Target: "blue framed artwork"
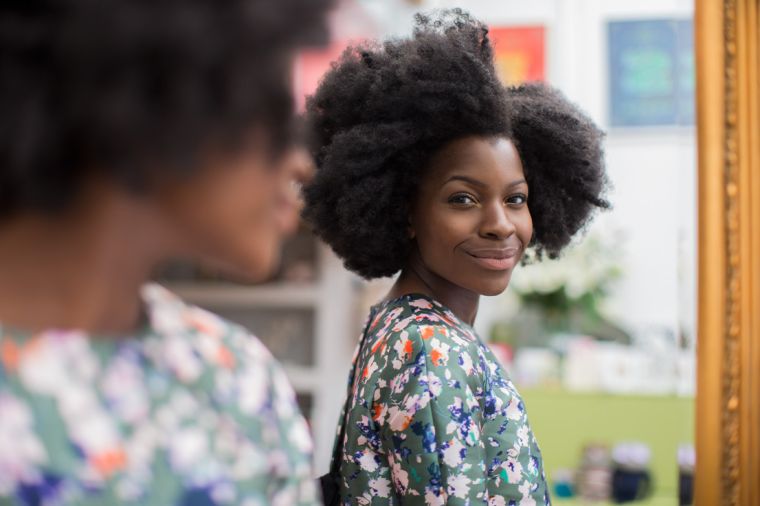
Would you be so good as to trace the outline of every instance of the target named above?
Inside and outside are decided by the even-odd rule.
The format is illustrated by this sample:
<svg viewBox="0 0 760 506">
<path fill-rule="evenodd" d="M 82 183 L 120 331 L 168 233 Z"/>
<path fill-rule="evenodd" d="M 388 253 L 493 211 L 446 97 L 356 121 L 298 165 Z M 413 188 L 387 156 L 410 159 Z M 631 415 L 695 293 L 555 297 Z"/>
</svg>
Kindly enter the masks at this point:
<svg viewBox="0 0 760 506">
<path fill-rule="evenodd" d="M 650 19 L 648 20 L 618 21 L 608 23 L 610 106 L 610 124 L 614 127 L 664 126 L 686 126 L 695 124 L 695 89 L 693 29 L 692 19 Z"/>
</svg>

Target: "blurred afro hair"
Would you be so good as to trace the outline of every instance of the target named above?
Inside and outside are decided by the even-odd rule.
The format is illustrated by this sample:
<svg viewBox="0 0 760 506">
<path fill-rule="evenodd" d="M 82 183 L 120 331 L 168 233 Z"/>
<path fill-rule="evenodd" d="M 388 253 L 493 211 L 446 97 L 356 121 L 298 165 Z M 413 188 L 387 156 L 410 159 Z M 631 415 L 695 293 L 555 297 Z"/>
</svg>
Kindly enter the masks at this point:
<svg viewBox="0 0 760 506">
<path fill-rule="evenodd" d="M 0 219 L 22 212 L 58 212 L 71 204 L 86 178 L 97 176 L 139 191 L 156 181 L 191 175 L 211 147 L 222 155 L 238 147 L 253 130 L 260 127 L 273 153 L 290 141 L 290 125 L 293 108 L 290 77 L 291 55 L 301 46 L 321 44 L 327 40 L 326 14 L 331 0 L 142 0 L 6 0 L 0 6 Z"/>
</svg>

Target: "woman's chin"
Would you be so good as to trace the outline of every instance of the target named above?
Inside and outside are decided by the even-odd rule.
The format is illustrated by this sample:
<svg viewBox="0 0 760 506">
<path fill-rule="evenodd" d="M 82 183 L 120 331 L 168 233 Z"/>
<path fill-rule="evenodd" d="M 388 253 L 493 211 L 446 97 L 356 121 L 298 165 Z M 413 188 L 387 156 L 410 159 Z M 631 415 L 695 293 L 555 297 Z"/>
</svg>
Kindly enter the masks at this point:
<svg viewBox="0 0 760 506">
<path fill-rule="evenodd" d="M 511 272 L 510 275 L 505 278 L 496 280 L 488 280 L 481 283 L 477 290 L 473 290 L 481 295 L 486 296 L 495 296 L 499 295 L 504 292 L 507 288 L 511 277 Z"/>
</svg>

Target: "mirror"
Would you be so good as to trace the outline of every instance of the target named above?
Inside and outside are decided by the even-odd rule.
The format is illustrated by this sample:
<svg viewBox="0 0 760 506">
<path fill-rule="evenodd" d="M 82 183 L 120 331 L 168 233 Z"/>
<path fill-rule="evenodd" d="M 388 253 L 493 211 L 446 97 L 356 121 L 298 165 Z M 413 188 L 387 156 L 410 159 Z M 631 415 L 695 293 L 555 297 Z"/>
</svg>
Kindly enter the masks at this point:
<svg viewBox="0 0 760 506">
<path fill-rule="evenodd" d="M 694 4 L 686 1 L 639 1 L 545 0 L 530 2 L 504 1 L 413 1 L 346 0 L 341 3 L 333 18 L 334 42 L 329 50 L 303 55 L 296 70 L 296 86 L 299 97 L 311 92 L 330 63 L 351 40 L 407 34 L 411 28 L 413 11 L 460 6 L 489 25 L 497 69 L 506 84 L 540 80 L 555 86 L 593 118 L 606 133 L 605 147 L 613 210 L 599 215 L 583 237 L 561 259 L 518 268 L 505 295 L 482 300 L 475 326 L 500 357 L 524 397 L 532 425 L 540 445 L 555 505 L 634 500 L 641 504 L 692 504 L 695 458 L 697 191 L 697 146 L 695 95 Z M 354 286 L 361 295 L 355 319 L 362 319 L 368 305 L 382 297 L 388 282 L 358 283 Z M 325 469 L 330 445 L 319 447 L 321 438 L 333 439 L 327 434 L 316 434 L 318 472 Z M 333 412 L 317 414 L 334 421 L 340 405 L 337 401 Z M 358 331 L 344 345 L 351 350 L 355 344 Z"/>
<path fill-rule="evenodd" d="M 351 41 L 409 34 L 416 10 L 462 6 L 489 25 L 498 69 L 505 83 L 541 80 L 556 87 L 591 116 L 607 134 L 605 144 L 613 210 L 599 215 L 582 239 L 560 259 L 518 269 L 505 295 L 482 300 L 475 328 L 503 361 L 524 397 L 535 434 L 541 447 L 555 505 L 600 504 L 633 499 L 636 504 L 760 505 L 760 309 L 760 97 L 760 38 L 757 0 L 617 0 L 499 0 L 341 0 L 333 15 L 333 41 L 327 49 L 299 54 L 293 83 L 300 108 L 331 63 Z M 259 334 L 291 332 L 291 315 L 300 315 L 298 336 L 277 337 L 279 344 L 308 339 L 306 347 L 283 345 L 277 348 L 314 433 L 316 474 L 326 472 L 350 361 L 367 308 L 384 296 L 390 281 L 364 283 L 343 269 L 339 260 L 305 233 L 291 245 L 281 276 L 264 286 L 240 286 L 198 273 L 173 277 L 175 289 L 188 298 L 246 323 Z M 282 318 L 271 322 L 260 316 L 269 312 Z"/>
</svg>

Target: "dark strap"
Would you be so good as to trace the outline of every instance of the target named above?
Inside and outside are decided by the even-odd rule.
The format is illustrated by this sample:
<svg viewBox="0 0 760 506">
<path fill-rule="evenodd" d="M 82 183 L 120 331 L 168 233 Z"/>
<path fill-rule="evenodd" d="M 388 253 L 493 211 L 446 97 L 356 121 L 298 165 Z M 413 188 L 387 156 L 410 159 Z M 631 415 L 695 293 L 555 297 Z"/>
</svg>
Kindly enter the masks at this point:
<svg viewBox="0 0 760 506">
<path fill-rule="evenodd" d="M 324 506 L 331 506 L 339 504 L 339 488 L 340 466 L 342 458 L 343 442 L 345 437 L 348 415 L 355 383 L 357 380 L 356 374 L 358 365 L 361 358 L 368 331 L 371 324 L 374 320 L 376 315 L 376 311 L 371 311 L 363 331 L 356 357 L 351 373 L 345 401 L 342 411 L 342 416 L 338 438 L 335 445 L 330 467 L 329 473 L 324 475 L 319 478 L 320 486 L 322 493 Z"/>
</svg>

